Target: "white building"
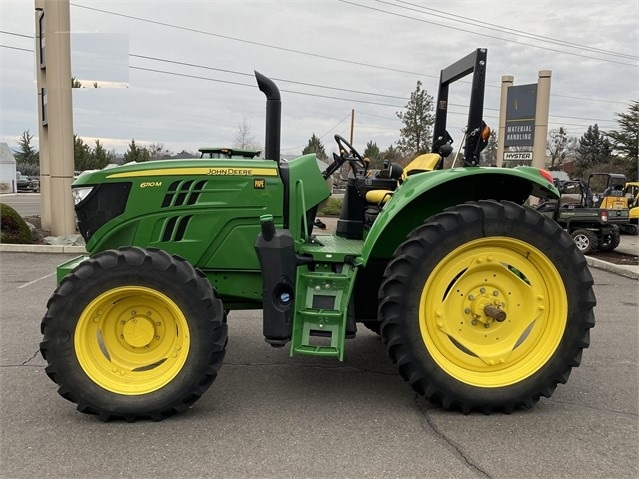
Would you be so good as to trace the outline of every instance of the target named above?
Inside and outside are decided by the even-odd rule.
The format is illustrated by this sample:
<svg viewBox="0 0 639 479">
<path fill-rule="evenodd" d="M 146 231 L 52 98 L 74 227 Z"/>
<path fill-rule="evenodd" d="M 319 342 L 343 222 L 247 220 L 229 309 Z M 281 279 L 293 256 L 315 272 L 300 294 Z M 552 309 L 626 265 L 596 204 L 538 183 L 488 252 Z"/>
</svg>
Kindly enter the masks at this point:
<svg viewBox="0 0 639 479">
<path fill-rule="evenodd" d="M 13 153 L 7 143 L 0 143 L 0 193 L 15 193 L 17 188 L 16 181 L 16 161 Z"/>
</svg>

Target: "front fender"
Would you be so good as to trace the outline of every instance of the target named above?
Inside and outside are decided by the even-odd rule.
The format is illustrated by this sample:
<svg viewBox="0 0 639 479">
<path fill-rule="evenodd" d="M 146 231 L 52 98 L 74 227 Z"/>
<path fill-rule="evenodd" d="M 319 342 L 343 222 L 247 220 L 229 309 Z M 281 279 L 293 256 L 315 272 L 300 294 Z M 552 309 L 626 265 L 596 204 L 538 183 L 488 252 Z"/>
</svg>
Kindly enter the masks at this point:
<svg viewBox="0 0 639 479">
<path fill-rule="evenodd" d="M 364 265 L 372 258 L 391 258 L 395 250 L 405 239 L 410 232 L 431 216 L 438 213 L 451 206 L 471 201 L 490 199 L 499 201 L 506 200 L 522 204 L 526 202 L 529 196 L 559 198 L 560 193 L 548 179 L 541 174 L 539 169 L 525 166 L 513 168 L 479 167 L 469 168 L 458 168 L 426 172 L 410 176 L 393 194 L 391 198 L 385 205 L 366 237 L 360 260 Z"/>
</svg>

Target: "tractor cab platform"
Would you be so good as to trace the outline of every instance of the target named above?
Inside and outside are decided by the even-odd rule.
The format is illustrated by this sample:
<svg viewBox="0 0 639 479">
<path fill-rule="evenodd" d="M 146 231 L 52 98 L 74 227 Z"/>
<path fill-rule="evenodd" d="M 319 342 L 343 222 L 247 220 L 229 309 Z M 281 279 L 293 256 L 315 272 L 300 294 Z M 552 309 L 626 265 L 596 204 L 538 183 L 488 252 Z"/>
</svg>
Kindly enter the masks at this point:
<svg viewBox="0 0 639 479">
<path fill-rule="evenodd" d="M 311 256 L 315 262 L 324 262 L 339 263 L 348 262 L 349 257 L 353 259 L 357 258 L 361 253 L 364 244 L 364 240 L 359 240 L 349 239 L 333 235 L 313 235 L 310 240 L 300 248 L 300 252 Z"/>
</svg>

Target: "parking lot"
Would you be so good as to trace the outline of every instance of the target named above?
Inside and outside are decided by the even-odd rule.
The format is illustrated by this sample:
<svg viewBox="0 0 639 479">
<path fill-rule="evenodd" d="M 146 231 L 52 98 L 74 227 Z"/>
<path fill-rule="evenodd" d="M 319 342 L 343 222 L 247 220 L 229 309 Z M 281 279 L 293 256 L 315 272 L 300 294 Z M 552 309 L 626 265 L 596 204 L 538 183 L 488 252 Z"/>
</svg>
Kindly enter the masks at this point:
<svg viewBox="0 0 639 479">
<path fill-rule="evenodd" d="M 567 385 L 560 385 L 551 399 L 541 399 L 534 409 L 503 415 L 460 414 L 443 411 L 414 396 L 387 359 L 379 337 L 363 328 L 347 344 L 345 362 L 308 357 L 289 358 L 287 348 L 273 349 L 262 340 L 260 311 L 232 312 L 229 318 L 229 342 L 225 362 L 214 385 L 189 411 L 162 422 L 104 423 L 80 412 L 56 393 L 56 385 L 47 378 L 38 348 L 40 338 L 39 323 L 55 285 L 55 266 L 69 255 L 0 252 L 1 313 L 0 317 L 1 445 L 0 477 L 154 477 L 244 477 L 424 477 L 499 478 L 526 477 L 601 478 L 638 477 L 638 326 L 637 281 L 593 268 L 598 305 L 596 309 L 597 324 L 591 335 L 591 347 L 584 352 L 582 366 L 574 370 Z"/>
</svg>

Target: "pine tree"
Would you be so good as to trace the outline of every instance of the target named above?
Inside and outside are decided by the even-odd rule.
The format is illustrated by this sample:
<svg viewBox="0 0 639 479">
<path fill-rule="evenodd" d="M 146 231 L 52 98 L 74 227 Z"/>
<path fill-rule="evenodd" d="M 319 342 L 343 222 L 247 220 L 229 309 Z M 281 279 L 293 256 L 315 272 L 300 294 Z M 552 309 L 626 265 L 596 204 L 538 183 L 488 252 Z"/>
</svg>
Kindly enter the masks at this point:
<svg viewBox="0 0 639 479">
<path fill-rule="evenodd" d="M 31 145 L 31 141 L 34 137 L 30 135 L 29 130 L 23 132 L 21 137 L 18 143 L 21 150 L 15 154 L 15 158 L 18 164 L 23 164 L 34 165 L 38 163 L 39 159 L 39 152 Z"/>
<path fill-rule="evenodd" d="M 639 101 L 634 101 L 628 108 L 627 113 L 619 113 L 615 115 L 618 117 L 619 129 L 608 132 L 606 136 L 611 140 L 614 150 L 617 154 L 620 160 L 626 164 L 628 180 L 636 180 L 639 161 Z"/>
<path fill-rule="evenodd" d="M 114 160 L 114 156 L 112 152 L 107 152 L 98 138 L 95 142 L 95 147 L 91 153 L 90 158 L 90 163 L 91 169 L 102 169 Z"/>
<path fill-rule="evenodd" d="M 144 162 L 150 160 L 150 156 L 149 152 L 146 148 L 137 146 L 133 138 L 130 144 L 129 144 L 127 152 L 125 152 L 124 157 L 124 162 Z"/>
<path fill-rule="evenodd" d="M 318 159 L 324 160 L 328 158 L 327 157 L 324 147 L 320 139 L 313 133 L 306 147 L 302 150 L 302 154 L 315 153 Z"/>
<path fill-rule="evenodd" d="M 397 143 L 399 148 L 405 156 L 414 157 L 420 154 L 430 151 L 430 146 L 432 139 L 432 127 L 434 123 L 433 104 L 433 97 L 428 94 L 426 90 L 421 90 L 422 83 L 418 80 L 416 88 L 411 94 L 410 100 L 406 106 L 406 112 L 397 112 L 397 117 L 403 122 L 404 127 L 400 129 L 400 139 Z"/>
<path fill-rule="evenodd" d="M 379 148 L 374 141 L 371 140 L 367 143 L 366 148 L 363 153 L 364 157 L 369 159 L 369 164 L 370 168 L 381 169 L 383 165 L 383 162 Z"/>
<path fill-rule="evenodd" d="M 587 132 L 578 140 L 577 157 L 576 162 L 578 170 L 582 173 L 586 170 L 591 168 L 599 164 L 606 163 L 610 161 L 612 154 L 612 146 L 609 140 L 601 133 L 597 124 L 588 127 Z"/>
<path fill-rule="evenodd" d="M 89 146 L 84 143 L 83 139 L 74 133 L 73 137 L 74 141 L 74 170 L 78 171 L 82 171 L 90 169 L 93 169 L 91 165 L 91 154 Z"/>
</svg>

